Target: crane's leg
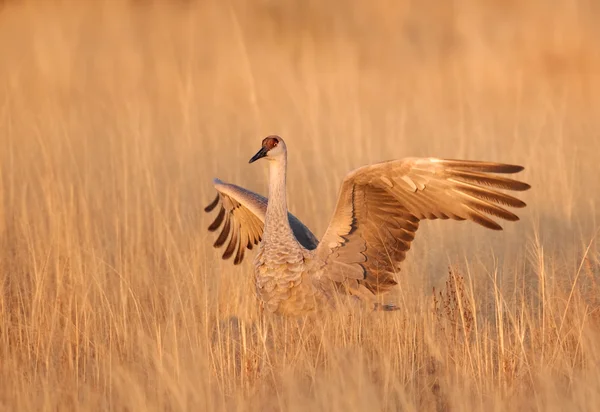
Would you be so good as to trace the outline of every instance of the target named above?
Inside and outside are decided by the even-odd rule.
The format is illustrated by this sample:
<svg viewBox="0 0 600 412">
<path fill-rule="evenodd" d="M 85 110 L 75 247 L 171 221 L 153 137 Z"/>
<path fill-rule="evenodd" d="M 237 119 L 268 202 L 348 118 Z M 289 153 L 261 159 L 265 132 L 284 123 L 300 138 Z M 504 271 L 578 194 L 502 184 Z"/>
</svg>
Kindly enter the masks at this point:
<svg viewBox="0 0 600 412">
<path fill-rule="evenodd" d="M 259 299 L 258 318 L 258 334 L 259 339 L 262 349 L 260 359 L 260 370 L 262 371 L 267 370 L 267 367 L 270 361 L 269 358 L 269 344 L 268 340 L 269 338 L 269 334 L 267 322 L 265 314 L 264 306 L 264 302 Z"/>
<path fill-rule="evenodd" d="M 267 336 L 268 332 L 268 326 L 266 320 L 265 312 L 264 307 L 264 302 L 261 300 L 259 300 L 258 321 L 259 328 L 258 328 L 263 344 L 263 346 L 266 341 Z"/>
</svg>

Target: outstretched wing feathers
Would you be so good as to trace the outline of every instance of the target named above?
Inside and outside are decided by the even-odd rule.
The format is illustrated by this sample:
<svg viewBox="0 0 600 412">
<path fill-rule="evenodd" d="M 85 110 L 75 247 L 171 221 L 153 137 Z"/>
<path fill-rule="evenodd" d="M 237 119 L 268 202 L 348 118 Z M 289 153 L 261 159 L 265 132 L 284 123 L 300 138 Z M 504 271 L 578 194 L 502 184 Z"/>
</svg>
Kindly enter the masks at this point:
<svg viewBox="0 0 600 412">
<path fill-rule="evenodd" d="M 225 183 L 215 178 L 214 185 L 217 191 L 217 197 L 203 210 L 210 212 L 220 205 L 219 211 L 215 219 L 207 229 L 213 232 L 220 228 L 219 234 L 214 243 L 214 247 L 220 248 L 229 240 L 222 256 L 225 260 L 235 255 L 234 264 L 242 263 L 245 253 L 245 249 L 251 249 L 261 241 L 268 199 L 255 193 L 235 185 Z M 310 250 L 317 248 L 318 241 L 308 228 L 301 223 L 296 217 L 288 213 L 291 228 L 299 243 L 306 248 Z"/>
<path fill-rule="evenodd" d="M 351 266 L 362 270 L 364 277 L 363 284 L 374 293 L 386 291 L 396 283 L 394 276 L 409 249 L 420 221 L 424 219 L 438 219 L 471 220 L 485 227 L 496 230 L 503 229 L 492 217 L 513 221 L 519 217 L 504 207 L 520 208 L 526 206 L 524 202 L 499 190 L 523 191 L 529 189 L 529 184 L 493 174 L 515 173 L 524 169 L 520 166 L 496 163 L 429 158 L 408 158 L 402 160 L 380 163 L 359 168 L 347 175 L 343 182 L 334 214 L 316 253 L 331 268 Z"/>
</svg>

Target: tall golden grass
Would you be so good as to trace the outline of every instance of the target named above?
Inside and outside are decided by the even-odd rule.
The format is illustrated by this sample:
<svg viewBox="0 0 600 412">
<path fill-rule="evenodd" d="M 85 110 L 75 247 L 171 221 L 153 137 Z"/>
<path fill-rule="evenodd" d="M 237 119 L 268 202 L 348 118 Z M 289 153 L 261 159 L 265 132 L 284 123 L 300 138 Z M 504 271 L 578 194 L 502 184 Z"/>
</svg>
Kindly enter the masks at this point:
<svg viewBox="0 0 600 412">
<path fill-rule="evenodd" d="M 600 7 L 586 0 L 529 1 L 470 0 L 372 1 L 261 0 L 199 1 L 28 1 L 2 1 L 0 16 L 0 410 L 298 410 L 348 411 L 596 410 L 600 409 L 600 249 L 596 238 L 600 222 L 600 25 Z M 290 209 L 320 236 L 329 220 L 343 174 L 365 163 L 407 156 L 432 156 L 500 161 L 527 166 L 519 177 L 531 184 L 521 221 L 496 234 L 464 222 L 424 222 L 391 297 L 404 310 L 392 313 L 331 314 L 318 322 L 271 318 L 259 323 L 249 258 L 239 268 L 221 260 L 206 229 L 210 219 L 201 210 L 213 197 L 213 176 L 266 193 L 265 165 L 247 165 L 262 137 L 273 132 L 285 136 L 290 152 L 289 197 Z"/>
</svg>

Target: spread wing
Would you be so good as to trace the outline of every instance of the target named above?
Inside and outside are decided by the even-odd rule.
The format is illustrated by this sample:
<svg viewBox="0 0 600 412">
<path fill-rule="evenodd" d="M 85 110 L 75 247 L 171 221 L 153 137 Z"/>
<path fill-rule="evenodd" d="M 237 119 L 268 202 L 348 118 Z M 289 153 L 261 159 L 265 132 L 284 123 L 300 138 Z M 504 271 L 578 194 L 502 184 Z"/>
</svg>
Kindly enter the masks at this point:
<svg viewBox="0 0 600 412">
<path fill-rule="evenodd" d="M 251 249 L 261 241 L 268 199 L 255 193 L 235 185 L 225 183 L 215 178 L 214 185 L 218 193 L 214 201 L 205 208 L 206 213 L 220 205 L 219 211 L 215 219 L 208 228 L 209 231 L 215 231 L 220 228 L 220 232 L 213 246 L 217 248 L 222 246 L 229 240 L 222 257 L 228 259 L 235 254 L 234 264 L 238 264 L 243 260 L 246 249 Z M 308 228 L 289 212 L 288 214 L 289 222 L 295 237 L 302 246 L 310 250 L 317 248 L 318 241 Z"/>
<path fill-rule="evenodd" d="M 408 158 L 362 167 L 348 174 L 343 181 L 335 211 L 328 228 L 315 253 L 327 264 L 326 274 L 333 280 L 356 279 L 374 293 L 384 292 L 396 284 L 394 276 L 409 249 L 419 225 L 419 221 L 425 219 L 440 219 L 471 220 L 485 227 L 496 230 L 503 229 L 492 217 L 515 221 L 520 218 L 504 207 L 523 208 L 524 202 L 497 189 L 521 191 L 531 188 L 528 184 L 494 174 L 517 173 L 524 167 L 497 163 L 429 158 Z"/>
</svg>

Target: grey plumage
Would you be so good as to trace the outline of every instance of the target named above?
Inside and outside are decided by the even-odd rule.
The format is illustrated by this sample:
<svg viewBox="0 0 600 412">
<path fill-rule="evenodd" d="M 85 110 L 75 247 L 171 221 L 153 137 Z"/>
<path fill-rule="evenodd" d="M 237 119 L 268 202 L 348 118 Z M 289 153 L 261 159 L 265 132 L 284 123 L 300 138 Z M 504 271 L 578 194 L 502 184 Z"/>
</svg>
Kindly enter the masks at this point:
<svg viewBox="0 0 600 412">
<path fill-rule="evenodd" d="M 237 250 L 234 264 L 239 264 L 243 259 L 246 248 L 250 250 L 261 241 L 268 200 L 260 195 L 233 184 L 225 183 L 218 179 L 214 179 L 213 183 L 218 192 L 216 198 L 205 208 L 205 212 L 210 212 L 220 205 L 219 211 L 215 219 L 207 229 L 212 232 L 222 228 L 213 247 L 221 247 L 227 238 L 230 238 L 230 244 L 232 249 L 228 254 L 229 245 L 222 257 L 227 260 L 232 256 L 233 252 Z M 295 216 L 288 212 L 289 223 L 298 242 L 305 248 L 309 250 L 315 249 L 318 244 L 318 240 L 306 226 Z"/>
<path fill-rule="evenodd" d="M 255 283 L 259 298 L 269 311 L 290 315 L 296 315 L 336 306 L 340 299 L 347 298 L 364 302 L 375 307 L 375 295 L 387 291 L 397 284 L 395 278 L 415 236 L 420 220 L 433 219 L 471 220 L 487 228 L 502 230 L 494 218 L 515 222 L 520 218 L 505 207 L 522 208 L 525 202 L 498 190 L 524 191 L 530 188 L 529 184 L 497 175 L 516 173 L 524 169 L 520 166 L 486 162 L 429 158 L 410 158 L 379 163 L 362 167 L 348 174 L 342 182 L 336 207 L 329 225 L 320 242 L 297 218 L 288 212 L 285 192 L 287 155 L 285 143 L 279 136 L 268 136 L 263 142 L 261 150 L 250 161 L 265 158 L 270 162 L 269 199 L 237 186 L 215 179 L 214 183 L 218 196 L 205 210 L 210 212 L 220 205 L 218 213 L 209 230 L 222 229 L 213 245 L 220 248 L 229 239 L 223 255 L 224 260 L 235 255 L 234 264 L 243 261 L 245 250 L 259 244 L 259 250 L 254 261 Z"/>
</svg>

